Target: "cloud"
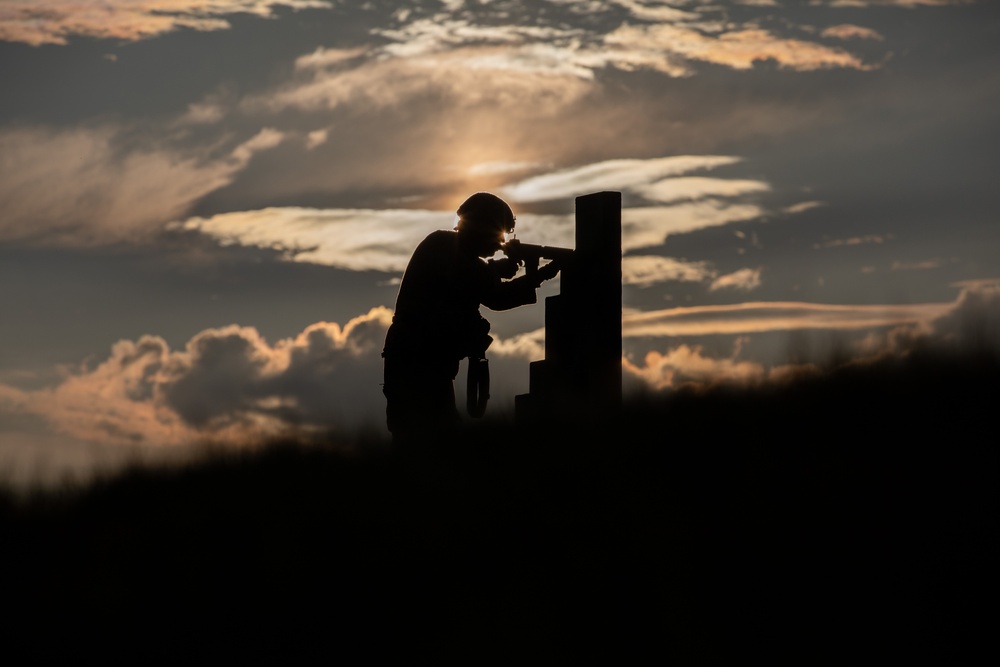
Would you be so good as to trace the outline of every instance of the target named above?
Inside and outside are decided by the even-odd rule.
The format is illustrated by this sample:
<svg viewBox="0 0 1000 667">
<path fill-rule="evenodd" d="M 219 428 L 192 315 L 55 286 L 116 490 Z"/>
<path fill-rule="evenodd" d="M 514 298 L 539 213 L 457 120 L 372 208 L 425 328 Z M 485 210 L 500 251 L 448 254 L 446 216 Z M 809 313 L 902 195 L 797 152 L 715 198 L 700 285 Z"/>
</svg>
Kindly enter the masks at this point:
<svg viewBox="0 0 1000 667">
<path fill-rule="evenodd" d="M 931 270 L 941 268 L 947 261 L 940 258 L 931 258 L 926 260 L 914 261 L 892 261 L 891 268 L 892 271 L 914 271 Z"/>
<path fill-rule="evenodd" d="M 817 208 L 825 206 L 826 202 L 816 201 L 805 201 L 788 206 L 782 209 L 784 213 L 793 215 Z"/>
<path fill-rule="evenodd" d="M 0 242 L 18 241 L 51 244 L 91 245 L 143 238 L 160 231 L 165 223 L 178 217 L 203 196 L 229 183 L 256 153 L 280 143 L 283 134 L 267 128 L 222 157 L 210 158 L 199 151 L 187 152 L 150 142 L 143 146 L 127 147 L 120 145 L 123 132 L 111 127 L 58 130 L 43 128 L 22 128 L 0 131 L 0 209 L 5 213 L 0 220 Z"/>
<path fill-rule="evenodd" d="M 225 213 L 207 218 L 195 217 L 176 224 L 174 228 L 197 230 L 215 238 L 226 245 L 231 243 L 277 249 L 296 261 L 318 263 L 356 271 L 402 272 L 414 248 L 429 233 L 438 229 L 451 229 L 454 225 L 454 214 L 449 212 L 400 209 L 375 210 L 369 209 L 313 209 L 289 207 Z"/>
<path fill-rule="evenodd" d="M 502 195 L 515 202 L 526 203 L 560 199 L 576 196 L 580 193 L 607 190 L 634 190 L 638 192 L 647 191 L 654 195 L 658 192 L 655 182 L 667 177 L 734 164 L 741 161 L 740 157 L 707 155 L 682 155 L 650 159 L 614 159 L 561 170 L 529 178 L 500 188 Z M 665 194 L 669 193 L 670 183 L 658 187 Z"/>
<path fill-rule="evenodd" d="M 884 332 L 874 332 L 868 335 L 861 345 L 861 349 L 877 358 L 886 355 L 904 355 L 918 349 L 941 349 L 963 353 L 984 353 L 996 355 L 1000 352 L 1000 278 L 955 283 L 961 290 L 954 304 L 931 321 L 906 324 Z"/>
<path fill-rule="evenodd" d="M 879 235 L 875 234 L 870 234 L 861 236 L 851 237 L 844 239 L 833 239 L 812 245 L 815 249 L 873 244 L 880 245 L 889 241 L 894 238 L 892 234 Z"/>
<path fill-rule="evenodd" d="M 736 354 L 729 358 L 712 358 L 704 355 L 702 347 L 696 346 L 680 345 L 664 353 L 653 351 L 647 354 L 642 365 L 636 365 L 627 359 L 623 359 L 623 373 L 641 379 L 644 385 L 657 390 L 668 389 L 676 389 L 686 385 L 707 385 L 723 383 L 733 383 L 746 384 L 758 382 L 765 378 L 766 372 L 762 364 L 746 360 L 739 361 L 735 358 Z"/>
<path fill-rule="evenodd" d="M 853 330 L 928 322 L 950 310 L 955 304 L 935 303 L 904 305 L 842 305 L 790 302 L 748 302 L 740 304 L 681 307 L 657 311 L 627 313 L 623 320 L 623 335 L 627 337 L 712 335 L 721 334 L 727 335 L 808 329 Z"/>
<path fill-rule="evenodd" d="M 821 33 L 822 37 L 842 39 L 846 40 L 853 39 L 870 39 L 880 41 L 884 40 L 883 36 L 876 31 L 868 28 L 851 24 L 840 24 L 824 29 Z"/>
<path fill-rule="evenodd" d="M 158 336 L 143 336 L 137 341 L 122 340 L 113 345 L 109 357 L 99 364 L 68 370 L 65 378 L 55 387 L 25 392 L 0 384 L 0 408 L 4 412 L 28 413 L 43 417 L 59 432 L 92 443 L 153 446 L 190 444 L 206 437 L 218 442 L 251 443 L 267 436 L 363 425 L 365 420 L 374 418 L 373 407 L 380 404 L 381 347 L 392 313 L 384 308 L 376 308 L 342 326 L 324 321 L 310 326 L 297 336 L 270 344 L 253 327 L 232 326 L 201 331 L 181 350 L 170 350 L 166 342 Z"/>
<path fill-rule="evenodd" d="M 257 442 L 267 436 L 320 434 L 362 428 L 383 422 L 384 400 L 380 392 L 381 346 L 392 314 L 387 308 L 375 308 L 342 326 L 328 322 L 313 323 L 296 336 L 269 343 L 252 327 L 231 326 L 200 331 L 181 350 L 171 350 L 160 336 L 144 336 L 136 341 L 118 341 L 105 361 L 66 370 L 62 381 L 52 388 L 24 391 L 0 384 L 0 415 L 34 415 L 46 419 L 54 429 L 80 441 L 107 445 L 156 447 L 189 444 L 205 440 L 238 445 Z M 858 360 L 903 353 L 925 344 L 1000 351 L 1000 279 L 957 285 L 962 288 L 955 302 L 906 306 L 839 306 L 799 303 L 754 303 L 674 309 L 649 313 L 627 313 L 622 324 L 626 338 L 721 334 L 738 335 L 730 354 L 712 358 L 703 346 L 683 344 L 646 354 L 641 364 L 625 358 L 622 365 L 626 376 L 655 389 L 724 382 L 753 383 L 785 376 L 790 367 L 767 367 L 760 361 L 743 358 L 748 336 L 759 332 L 811 328 L 832 330 L 880 328 L 852 352 Z M 490 350 L 494 363 L 497 404 L 526 388 L 526 362 L 544 357 L 544 329 L 506 339 L 498 338 Z"/>
<path fill-rule="evenodd" d="M 318 129 L 320 130 L 315 130 L 308 133 L 306 145 L 307 149 L 311 150 L 325 143 L 328 139 L 329 131 L 326 129 Z"/>
<path fill-rule="evenodd" d="M 761 285 L 761 269 L 744 268 L 732 273 L 720 276 L 713 281 L 709 287 L 709 291 L 717 291 L 723 289 L 734 289 L 742 291 L 752 291 Z"/>
<path fill-rule="evenodd" d="M 707 387 L 722 384 L 752 385 L 770 381 L 781 381 L 807 373 L 820 373 L 819 367 L 811 364 L 777 364 L 770 367 L 751 359 L 740 359 L 751 334 L 767 331 L 810 328 L 839 330 L 854 329 L 860 332 L 873 327 L 881 330 L 870 331 L 856 343 L 840 351 L 846 363 L 866 363 L 890 357 L 903 357 L 917 350 L 953 351 L 962 354 L 975 353 L 1000 354 L 1000 278 L 956 284 L 962 288 L 955 302 L 912 306 L 830 306 L 818 304 L 740 304 L 729 306 L 673 309 L 668 317 L 679 320 L 690 317 L 691 327 L 666 327 L 656 330 L 634 325 L 645 316 L 655 319 L 656 314 L 627 315 L 624 322 L 625 336 L 677 336 L 715 334 L 737 334 L 732 353 L 727 356 L 713 357 L 705 353 L 703 346 L 683 344 L 660 351 L 647 352 L 641 364 L 623 357 L 623 371 L 631 386 L 639 385 L 656 389 L 677 389 L 684 386 Z"/>
<path fill-rule="evenodd" d="M 832 7 L 850 7 L 859 8 L 875 6 L 894 6 L 908 8 L 912 8 L 924 6 L 929 7 L 936 6 L 940 7 L 952 5 L 971 4 L 977 0 L 811 0 L 811 4 L 816 5 L 826 5 Z"/>
<path fill-rule="evenodd" d="M 209 217 L 194 217 L 168 225 L 172 229 L 196 230 L 214 238 L 223 244 L 237 244 L 279 250 L 288 260 L 323 264 L 349 270 L 402 273 L 415 246 L 431 231 L 454 228 L 455 215 L 451 212 L 410 209 L 313 209 L 296 207 L 274 208 L 224 213 Z M 626 208 L 622 211 L 622 242 L 624 252 L 660 246 L 668 236 L 758 218 L 764 213 L 759 206 L 747 204 L 733 204 L 713 199 L 670 206 Z M 517 236 L 534 244 L 570 247 L 574 245 L 574 218 L 568 215 L 542 215 L 517 213 Z M 656 274 L 682 279 L 692 275 L 707 275 L 705 265 L 677 263 L 672 260 L 628 259 L 623 268 L 629 279 L 645 285 Z"/>
<path fill-rule="evenodd" d="M 871 68 L 855 56 L 843 50 L 801 40 L 781 38 L 759 28 L 750 28 L 713 34 L 706 34 L 686 26 L 658 24 L 641 26 L 623 25 L 607 36 L 605 41 L 614 46 L 627 47 L 630 52 L 647 54 L 650 60 L 659 59 L 662 64 L 661 70 L 668 74 L 677 67 L 672 58 L 701 61 L 747 71 L 760 61 L 773 60 L 781 67 L 799 71 L 806 71 L 830 68 L 844 68 L 867 70 Z"/>
<path fill-rule="evenodd" d="M 759 206 L 751 204 L 734 204 L 712 199 L 703 201 L 667 206 L 628 208 L 622 210 L 623 239 L 622 237 L 623 250 L 633 250 L 658 246 L 662 245 L 668 236 L 759 218 L 765 212 Z"/>
<path fill-rule="evenodd" d="M 273 16 L 272 8 L 279 6 L 297 9 L 330 7 L 330 3 L 322 0 L 130 0 L 126 2 L 109 2 L 105 0 L 4 0 L 0 5 L 0 40 L 21 42 L 37 46 L 43 44 L 66 44 L 69 37 L 76 36 L 133 41 L 151 37 L 183 28 L 205 31 L 228 29 L 230 25 L 222 16 L 239 13 L 250 13 L 264 17 Z"/>
<path fill-rule="evenodd" d="M 699 177 L 666 178 L 647 185 L 636 186 L 631 189 L 648 200 L 663 203 L 702 199 L 708 197 L 736 197 L 748 194 L 767 192 L 771 188 L 766 182 L 751 180 L 726 179 Z"/>
<path fill-rule="evenodd" d="M 237 244 L 274 249 L 283 252 L 287 259 L 327 265 L 349 270 L 402 273 L 415 247 L 429 233 L 436 230 L 453 228 L 456 220 L 454 212 L 411 209 L 313 209 L 289 207 L 225 213 L 208 218 L 196 217 L 170 225 L 175 229 L 197 230 L 214 238 L 224 244 Z M 568 216 L 545 216 L 519 213 L 517 230 L 519 235 L 541 245 L 573 246 L 573 221 Z"/>
<path fill-rule="evenodd" d="M 53 387 L 25 391 L 0 383 L 0 418 L 24 415 L 45 419 L 51 430 L 85 446 L 96 444 L 145 450 L 210 442 L 237 446 L 260 443 L 268 437 L 352 434 L 367 427 L 381 430 L 384 419 L 381 348 L 393 313 L 381 306 L 342 325 L 317 321 L 295 336 L 269 343 L 254 327 L 233 325 L 200 331 L 182 349 L 171 350 L 162 337 L 150 335 L 114 343 L 106 360 L 65 369 L 63 378 Z M 491 348 L 493 386 L 497 394 L 493 409 L 511 408 L 514 393 L 527 391 L 527 361 L 544 357 L 544 330 L 540 330 L 505 339 L 498 336 Z M 24 451 L 10 453 L 23 458 Z"/>
<path fill-rule="evenodd" d="M 637 255 L 629 255 L 622 258 L 622 278 L 623 284 L 644 287 L 666 281 L 700 282 L 713 278 L 716 274 L 709 266 L 707 262 L 687 262 L 668 257 Z"/>
<path fill-rule="evenodd" d="M 249 97 L 241 104 L 250 114 L 262 110 L 279 111 L 289 107 L 307 110 L 334 109 L 346 106 L 375 110 L 400 107 L 428 96 L 445 97 L 450 105 L 471 106 L 490 104 L 494 108 L 519 108 L 525 99 L 531 99 L 533 112 L 544 115 L 561 109 L 584 96 L 591 88 L 587 80 L 591 75 L 590 69 L 583 68 L 559 48 L 548 45 L 537 45 L 514 54 L 496 47 L 459 48 L 439 53 L 421 54 L 405 57 L 375 49 L 349 67 L 299 67 L 301 76 L 276 91 Z"/>
</svg>

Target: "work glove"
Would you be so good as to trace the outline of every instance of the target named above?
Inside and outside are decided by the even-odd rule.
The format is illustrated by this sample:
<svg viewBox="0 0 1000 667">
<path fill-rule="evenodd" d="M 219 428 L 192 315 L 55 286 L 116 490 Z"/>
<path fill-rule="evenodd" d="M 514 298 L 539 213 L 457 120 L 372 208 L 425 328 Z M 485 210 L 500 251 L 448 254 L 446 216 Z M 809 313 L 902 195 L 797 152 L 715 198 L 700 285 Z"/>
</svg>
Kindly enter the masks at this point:
<svg viewBox="0 0 1000 667">
<path fill-rule="evenodd" d="M 510 279 L 516 275 L 521 263 L 509 257 L 504 257 L 497 260 L 489 260 L 489 263 L 502 279 Z"/>
<path fill-rule="evenodd" d="M 539 267 L 534 273 L 534 278 L 536 283 L 536 287 L 541 285 L 541 283 L 554 277 L 562 267 L 558 260 L 553 260 L 544 265 Z"/>
</svg>

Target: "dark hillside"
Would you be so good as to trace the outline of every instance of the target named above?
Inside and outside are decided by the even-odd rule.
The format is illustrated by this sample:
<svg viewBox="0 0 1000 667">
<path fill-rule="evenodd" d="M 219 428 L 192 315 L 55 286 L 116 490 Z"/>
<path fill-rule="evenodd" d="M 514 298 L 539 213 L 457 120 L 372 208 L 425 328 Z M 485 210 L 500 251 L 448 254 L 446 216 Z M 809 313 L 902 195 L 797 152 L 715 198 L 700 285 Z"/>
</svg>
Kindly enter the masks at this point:
<svg viewBox="0 0 1000 667">
<path fill-rule="evenodd" d="M 351 662 L 436 660 L 469 664 L 565 664 L 583 659 L 606 664 L 741 664 L 752 660 L 804 664 L 868 661 L 960 664 L 995 631 L 990 614 L 997 595 L 987 577 L 998 564 L 997 439 L 993 425 L 1000 366 L 995 359 L 925 358 L 855 369 L 779 387 L 644 397 L 626 405 L 622 421 L 603 430 L 590 426 L 526 430 L 500 420 L 484 420 L 431 452 L 345 456 L 334 449 L 281 443 L 240 455 L 217 455 L 183 469 L 139 469 L 78 491 L 36 497 L 25 503 L 0 500 L 7 647 L 27 646 L 39 659 L 93 654 L 141 663 L 155 658 Z"/>
</svg>

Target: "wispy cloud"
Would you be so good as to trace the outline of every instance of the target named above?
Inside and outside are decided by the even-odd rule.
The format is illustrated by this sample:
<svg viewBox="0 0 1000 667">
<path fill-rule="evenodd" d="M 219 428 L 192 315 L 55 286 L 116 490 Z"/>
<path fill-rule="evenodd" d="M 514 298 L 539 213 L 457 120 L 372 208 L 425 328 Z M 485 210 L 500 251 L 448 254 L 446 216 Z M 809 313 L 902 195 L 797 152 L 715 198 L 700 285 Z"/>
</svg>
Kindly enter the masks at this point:
<svg viewBox="0 0 1000 667">
<path fill-rule="evenodd" d="M 0 221 L 0 240 L 54 244 L 98 244 L 142 238 L 160 232 L 166 223 L 184 213 L 197 199 L 227 184 L 260 151 L 272 148 L 283 140 L 283 133 L 266 128 L 220 157 L 209 157 L 199 150 L 185 151 L 154 143 L 127 148 L 119 146 L 120 131 L 111 127 L 64 130 L 25 127 L 0 132 L 0 210 L 5 211 Z"/>
<path fill-rule="evenodd" d="M 453 229 L 456 219 L 454 212 L 410 209 L 310 209 L 288 207 L 226 213 L 206 218 L 196 217 L 170 225 L 176 229 L 196 230 L 215 238 L 222 243 L 262 247 L 281 251 L 290 260 L 322 264 L 355 271 L 379 271 L 402 273 L 414 248 L 430 232 L 442 229 Z M 573 241 L 573 220 L 564 216 L 539 216 L 528 214 L 518 216 L 518 232 L 536 244 L 571 246 Z"/>
<path fill-rule="evenodd" d="M 688 233 L 698 230 L 756 219 L 763 215 L 764 210 L 755 204 L 736 204 L 714 199 L 666 206 L 627 208 L 622 211 L 623 241 L 623 250 L 638 250 L 662 245 L 669 235 Z"/>
<path fill-rule="evenodd" d="M 666 178 L 644 186 L 630 188 L 648 200 L 661 203 L 666 203 L 715 197 L 731 198 L 749 194 L 766 192 L 770 190 L 770 185 L 762 181 L 697 177 Z"/>
<path fill-rule="evenodd" d="M 824 242 L 813 244 L 815 249 L 873 244 L 880 245 L 886 243 L 894 238 L 892 234 L 878 235 L 880 234 L 869 234 L 867 235 L 851 237 L 844 239 L 833 239 L 822 241 Z"/>
<path fill-rule="evenodd" d="M 751 291 L 757 288 L 761 285 L 761 269 L 745 268 L 728 274 L 720 276 L 713 281 L 709 287 L 709 291 L 716 291 L 726 289 L 732 289 L 742 291 Z"/>
<path fill-rule="evenodd" d="M 623 370 L 625 374 L 638 378 L 647 387 L 659 390 L 670 388 L 677 388 L 689 384 L 702 385 L 706 384 L 729 383 L 747 384 L 763 380 L 766 375 L 765 367 L 757 362 L 746 360 L 739 360 L 734 357 L 726 358 L 714 358 L 704 354 L 703 348 L 696 346 L 680 345 L 664 353 L 653 351 L 647 354 L 641 365 L 635 364 L 627 359 L 623 359 Z"/>
<path fill-rule="evenodd" d="M 826 5 L 832 7 L 847 7 L 860 8 L 876 6 L 894 6 L 906 8 L 927 7 L 940 7 L 952 5 L 972 4 L 977 0 L 811 0 L 811 4 L 816 5 Z"/>
<path fill-rule="evenodd" d="M 377 210 L 356 209 L 340 210 L 289 208 L 270 208 L 221 214 L 208 218 L 191 218 L 177 224 L 176 228 L 201 231 L 223 242 L 276 249 L 285 253 L 288 258 L 360 271 L 370 270 L 399 272 L 403 270 L 414 247 L 432 230 L 453 228 L 454 216 L 445 212 L 401 209 Z"/>
<path fill-rule="evenodd" d="M 622 278 L 623 284 L 645 287 L 667 281 L 701 282 L 715 277 L 716 272 L 712 270 L 707 262 L 689 262 L 667 257 L 639 255 L 629 255 L 622 258 Z"/>
<path fill-rule="evenodd" d="M 931 270 L 940 268 L 948 261 L 941 258 L 929 258 L 929 259 L 913 261 L 895 261 L 891 263 L 891 271 L 914 271 Z"/>
<path fill-rule="evenodd" d="M 223 16 L 239 13 L 250 13 L 265 17 L 272 16 L 273 7 L 282 6 L 296 9 L 313 8 L 330 8 L 330 2 L 322 0 L 130 0 L 126 2 L 109 2 L 105 0 L 4 0 L 0 5 L 0 40 L 22 42 L 33 45 L 50 44 L 66 44 L 69 37 L 80 36 L 124 40 L 136 40 L 155 36 L 181 28 L 209 31 L 226 29 L 230 26 Z"/>
<path fill-rule="evenodd" d="M 654 196 L 679 196 L 683 198 L 684 185 L 656 182 L 667 177 L 739 163 L 741 158 L 733 156 L 714 156 L 681 155 L 650 159 L 614 159 L 561 170 L 533 177 L 505 186 L 501 190 L 503 195 L 513 201 L 525 203 L 561 199 L 575 196 L 582 192 L 609 190 L 633 190 L 639 193 L 646 192 Z M 697 181 L 687 180 L 687 191 L 706 190 L 705 184 L 712 181 Z M 702 183 L 692 188 L 692 183 Z"/>
<path fill-rule="evenodd" d="M 661 62 L 659 69 L 669 74 L 677 68 L 676 59 L 702 61 L 739 70 L 751 69 L 756 63 L 767 60 L 775 61 L 780 67 L 802 71 L 830 68 L 871 69 L 866 63 L 851 53 L 812 42 L 779 37 L 763 29 L 753 28 L 726 31 L 718 34 L 707 34 L 686 26 L 665 24 L 635 26 L 622 26 L 606 37 L 608 44 L 620 47 L 627 46 L 630 52 L 646 54 L 652 62 Z"/>
<path fill-rule="evenodd" d="M 905 305 L 843 305 L 789 302 L 748 302 L 729 305 L 682 307 L 650 312 L 628 313 L 623 320 L 623 332 L 626 337 L 649 336 L 675 336 L 760 333 L 769 331 L 811 329 L 853 330 L 926 322 L 942 315 L 955 305 L 950 303 L 936 303 Z"/>
<path fill-rule="evenodd" d="M 646 327 L 646 318 L 659 319 L 657 314 L 626 315 L 624 326 L 626 336 L 674 336 L 720 334 L 737 336 L 729 356 L 713 357 L 699 345 L 683 344 L 648 352 L 641 362 L 623 358 L 623 370 L 627 377 L 640 381 L 640 385 L 661 389 L 674 389 L 684 386 L 710 386 L 724 383 L 746 385 L 792 377 L 805 372 L 821 372 L 813 364 L 781 362 L 769 367 L 757 361 L 741 358 L 744 345 L 755 334 L 768 331 L 812 329 L 834 331 L 854 330 L 864 336 L 838 352 L 853 363 L 862 363 L 891 356 L 903 356 L 922 346 L 961 351 L 987 351 L 996 355 L 1000 349 L 1000 280 L 993 279 L 958 285 L 963 288 L 954 302 L 908 306 L 837 306 L 797 303 L 749 303 L 715 307 L 681 308 L 664 311 L 663 326 Z"/>
<path fill-rule="evenodd" d="M 839 24 L 825 29 L 820 33 L 822 37 L 834 38 L 847 40 L 852 39 L 870 39 L 880 41 L 884 39 L 882 35 L 876 31 L 868 28 L 851 24 Z"/>
</svg>

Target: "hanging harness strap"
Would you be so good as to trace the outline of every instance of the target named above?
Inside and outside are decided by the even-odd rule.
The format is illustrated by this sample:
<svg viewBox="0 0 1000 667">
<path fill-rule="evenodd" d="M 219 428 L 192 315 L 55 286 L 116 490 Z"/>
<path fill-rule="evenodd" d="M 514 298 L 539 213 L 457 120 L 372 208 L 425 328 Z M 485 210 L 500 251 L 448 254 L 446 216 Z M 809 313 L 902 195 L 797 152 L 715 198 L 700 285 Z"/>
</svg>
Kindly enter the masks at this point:
<svg viewBox="0 0 1000 667">
<path fill-rule="evenodd" d="M 467 410 L 469 415 L 474 418 L 481 418 L 485 412 L 489 397 L 490 379 L 488 360 L 484 358 L 469 357 L 469 363 L 467 377 Z"/>
</svg>

